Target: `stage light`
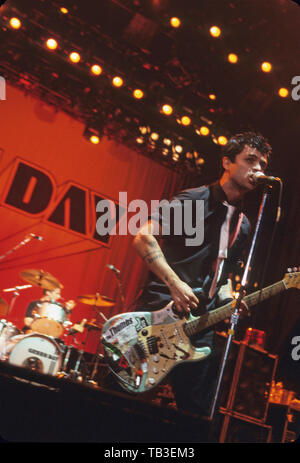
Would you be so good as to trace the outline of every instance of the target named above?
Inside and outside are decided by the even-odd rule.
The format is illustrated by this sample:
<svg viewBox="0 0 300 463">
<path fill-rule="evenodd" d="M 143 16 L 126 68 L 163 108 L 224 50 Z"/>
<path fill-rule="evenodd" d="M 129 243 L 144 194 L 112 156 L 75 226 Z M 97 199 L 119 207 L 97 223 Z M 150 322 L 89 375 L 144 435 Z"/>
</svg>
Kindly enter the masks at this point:
<svg viewBox="0 0 300 463">
<path fill-rule="evenodd" d="M 199 135 L 205 136 L 209 135 L 210 131 L 210 129 L 209 128 L 205 126 L 201 126 L 200 128 L 196 130 L 196 133 Z"/>
<path fill-rule="evenodd" d="M 179 154 L 176 152 L 174 154 L 173 152 L 172 159 L 177 162 L 180 158 Z"/>
<path fill-rule="evenodd" d="M 214 94 L 209 94 L 209 99 L 214 100 L 216 99 L 216 95 Z"/>
<path fill-rule="evenodd" d="M 165 138 L 164 137 L 163 142 L 166 146 L 170 146 L 172 142 L 171 141 L 169 138 Z"/>
<path fill-rule="evenodd" d="M 47 40 L 46 43 L 47 48 L 51 50 L 55 50 L 57 48 L 58 44 L 56 40 L 51 38 Z"/>
<path fill-rule="evenodd" d="M 237 63 L 238 61 L 238 56 L 235 54 L 234 53 L 230 53 L 227 58 L 230 63 Z"/>
<path fill-rule="evenodd" d="M 140 126 L 139 129 L 142 135 L 146 135 L 149 131 L 149 128 L 145 126 Z"/>
<path fill-rule="evenodd" d="M 225 136 L 219 136 L 217 140 L 220 145 L 226 145 L 228 140 L 227 139 Z"/>
<path fill-rule="evenodd" d="M 272 70 L 272 66 L 270 62 L 263 62 L 261 65 L 261 69 L 263 72 L 267 72 L 266 73 L 271 71 Z"/>
<path fill-rule="evenodd" d="M 138 99 L 142 99 L 144 96 L 144 92 L 140 89 L 135 89 L 133 92 L 133 94 L 134 98 Z"/>
<path fill-rule="evenodd" d="M 69 12 L 67 8 L 63 7 L 60 8 L 61 13 L 65 14 L 69 14 L 67 13 Z"/>
<path fill-rule="evenodd" d="M 120 87 L 122 86 L 124 82 L 122 78 L 118 76 L 115 76 L 112 80 L 112 84 L 116 87 Z"/>
<path fill-rule="evenodd" d="M 221 29 L 217 26 L 212 26 L 210 29 L 210 34 L 214 37 L 219 37 L 221 34 Z"/>
<path fill-rule="evenodd" d="M 281 87 L 278 91 L 279 96 L 283 98 L 286 98 L 289 94 L 289 93 L 288 89 L 282 87 L 282 89 Z"/>
<path fill-rule="evenodd" d="M 100 65 L 94 64 L 95 65 L 91 66 L 91 73 L 95 75 L 100 75 L 102 72 L 102 67 Z"/>
<path fill-rule="evenodd" d="M 80 57 L 79 53 L 75 52 L 71 52 L 73 53 L 70 53 L 69 57 L 72 62 L 74 63 L 78 63 L 80 61 Z"/>
<path fill-rule="evenodd" d="M 18 18 L 14 17 L 12 18 L 11 18 L 9 22 L 10 26 L 14 29 L 19 29 L 21 26 L 22 25 L 20 20 Z"/>
<path fill-rule="evenodd" d="M 163 148 L 162 150 L 162 154 L 163 156 L 167 156 L 169 153 L 169 149 L 167 148 Z"/>
<path fill-rule="evenodd" d="M 164 104 L 161 109 L 162 112 L 166 115 L 171 115 L 173 113 L 173 109 L 171 105 L 168 104 Z"/>
<path fill-rule="evenodd" d="M 141 137 L 137 137 L 136 140 L 136 142 L 139 144 L 143 144 L 144 142 L 144 138 L 140 136 Z"/>
<path fill-rule="evenodd" d="M 159 134 L 155 132 L 151 133 L 150 137 L 153 141 L 157 141 L 159 138 Z"/>
<path fill-rule="evenodd" d="M 183 149 L 184 148 L 180 145 L 176 145 L 174 149 L 175 149 L 175 152 L 179 154 L 182 153 Z"/>
<path fill-rule="evenodd" d="M 170 25 L 175 28 L 176 28 L 180 27 L 181 23 L 180 19 L 176 17 L 172 17 L 170 20 Z"/>
<path fill-rule="evenodd" d="M 184 117 L 183 115 L 180 121 L 182 125 L 187 126 L 191 124 L 191 119 L 190 117 L 185 115 Z"/>
<path fill-rule="evenodd" d="M 89 139 L 92 144 L 98 144 L 100 142 L 100 138 L 96 135 L 91 135 Z"/>
<path fill-rule="evenodd" d="M 100 141 L 103 131 L 103 129 L 95 128 L 97 127 L 86 126 L 83 134 L 84 138 L 88 140 L 91 143 L 95 145 L 100 143 Z"/>
</svg>

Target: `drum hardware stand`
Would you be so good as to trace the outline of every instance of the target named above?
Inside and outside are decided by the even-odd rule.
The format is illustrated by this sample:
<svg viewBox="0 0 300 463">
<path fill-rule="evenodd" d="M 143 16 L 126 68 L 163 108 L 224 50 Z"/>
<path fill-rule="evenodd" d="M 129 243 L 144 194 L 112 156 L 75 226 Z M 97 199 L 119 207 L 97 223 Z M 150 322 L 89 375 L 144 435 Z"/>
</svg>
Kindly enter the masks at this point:
<svg viewBox="0 0 300 463">
<path fill-rule="evenodd" d="M 95 355 L 94 365 L 92 373 L 90 377 L 91 378 L 87 380 L 87 382 L 95 386 L 99 386 L 98 385 L 97 381 L 95 381 L 95 376 L 98 370 L 98 368 L 100 360 L 104 358 L 103 354 L 102 354 L 99 352 L 98 351 Z"/>
<path fill-rule="evenodd" d="M 253 258 L 254 250 L 257 240 L 258 233 L 261 225 L 263 213 L 267 198 L 270 192 L 271 188 L 270 186 L 266 185 L 264 191 L 260 207 L 256 225 L 246 265 L 244 271 L 237 299 L 234 300 L 233 303 L 234 312 L 232 313 L 230 321 L 231 325 L 228 331 L 228 336 L 218 377 L 209 417 L 212 420 L 214 416 L 216 407 L 224 372 L 228 357 L 229 351 L 231 344 L 239 318 L 239 315 L 241 304 L 246 293 L 246 287 L 248 283 L 248 276 L 250 272 L 250 265 Z"/>
<path fill-rule="evenodd" d="M 17 298 L 20 294 L 19 291 L 30 288 L 33 286 L 31 285 L 23 285 L 21 286 L 16 286 L 12 288 L 8 288 L 3 290 L 3 292 L 12 292 L 13 290 L 13 296 L 8 309 L 7 314 L 7 315 L 10 313 L 12 309 L 15 304 Z"/>
<path fill-rule="evenodd" d="M 80 370 L 80 368 L 83 357 L 84 351 L 85 353 L 84 347 L 86 344 L 89 334 L 90 329 L 91 328 L 87 327 L 87 333 L 85 338 L 81 345 L 82 348 L 78 351 L 79 353 L 78 359 L 77 359 L 74 370 L 71 370 L 70 372 L 70 376 L 73 380 L 81 381 L 79 382 L 83 381 L 82 373 Z"/>
<path fill-rule="evenodd" d="M 99 340 L 96 352 L 93 359 L 92 364 L 94 364 L 92 372 L 90 378 L 86 381 L 89 383 L 95 386 L 98 386 L 97 382 L 95 380 L 96 373 L 97 373 L 100 360 L 104 358 L 103 354 L 100 353 L 101 345 L 100 341 Z"/>
<path fill-rule="evenodd" d="M 108 320 L 101 311 L 99 311 L 96 304 L 94 304 L 93 308 L 98 314 L 102 316 L 102 317 L 105 321 L 109 321 Z M 96 299 L 99 295 L 100 297 L 100 294 L 97 290 L 96 295 Z"/>
<path fill-rule="evenodd" d="M 72 335 L 72 340 L 71 344 L 67 346 L 66 351 L 66 355 L 64 360 L 63 369 L 63 373 L 64 371 L 67 375 L 67 369 L 68 361 L 69 361 L 72 349 L 75 346 L 72 344 L 75 344 L 75 334 Z"/>
</svg>

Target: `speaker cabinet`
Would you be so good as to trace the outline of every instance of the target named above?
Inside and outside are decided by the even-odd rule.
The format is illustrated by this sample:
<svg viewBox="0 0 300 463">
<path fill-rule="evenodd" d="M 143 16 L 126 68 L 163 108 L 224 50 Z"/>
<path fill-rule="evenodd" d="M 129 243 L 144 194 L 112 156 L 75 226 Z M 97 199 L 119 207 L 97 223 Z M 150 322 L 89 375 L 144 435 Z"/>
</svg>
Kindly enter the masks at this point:
<svg viewBox="0 0 300 463">
<path fill-rule="evenodd" d="M 241 415 L 265 422 L 267 415 L 269 397 L 272 381 L 274 377 L 278 360 L 278 357 L 258 348 L 251 346 L 244 342 L 237 342 L 233 341 L 231 345 L 221 387 L 219 404 L 228 411 L 232 411 Z M 223 349 L 225 349 L 227 337 L 218 335 L 218 345 L 224 345 Z"/>
<path fill-rule="evenodd" d="M 265 425 L 258 421 L 241 415 L 220 410 L 220 412 L 224 417 L 219 440 L 220 443 L 267 443 L 271 442 L 272 434 L 272 427 L 268 425 Z"/>
</svg>

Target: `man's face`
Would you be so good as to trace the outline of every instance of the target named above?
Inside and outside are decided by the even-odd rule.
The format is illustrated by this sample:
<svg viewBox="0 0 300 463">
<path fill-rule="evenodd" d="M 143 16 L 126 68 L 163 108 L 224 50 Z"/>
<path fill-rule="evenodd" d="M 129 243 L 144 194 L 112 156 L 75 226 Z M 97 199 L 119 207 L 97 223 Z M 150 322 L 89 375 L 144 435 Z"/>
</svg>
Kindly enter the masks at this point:
<svg viewBox="0 0 300 463">
<path fill-rule="evenodd" d="M 58 300 L 61 296 L 61 289 L 59 288 L 57 288 L 51 291 L 49 289 L 46 294 L 49 298 L 49 300 L 54 300 L 54 301 Z"/>
<path fill-rule="evenodd" d="M 232 162 L 227 158 L 223 158 L 223 166 L 225 170 L 229 175 L 230 180 L 241 189 L 248 190 L 253 190 L 257 185 L 253 179 L 253 174 L 257 172 L 264 172 L 267 166 L 267 157 L 256 149 L 251 147 L 252 146 L 245 145 L 243 151 L 236 156 L 234 162 Z"/>
</svg>

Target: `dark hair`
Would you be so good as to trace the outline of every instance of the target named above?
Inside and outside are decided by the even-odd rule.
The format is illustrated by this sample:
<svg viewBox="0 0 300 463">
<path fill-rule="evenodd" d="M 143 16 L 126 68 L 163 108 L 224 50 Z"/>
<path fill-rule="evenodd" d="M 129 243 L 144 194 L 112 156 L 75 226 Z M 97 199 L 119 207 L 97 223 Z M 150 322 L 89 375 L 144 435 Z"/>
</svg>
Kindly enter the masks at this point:
<svg viewBox="0 0 300 463">
<path fill-rule="evenodd" d="M 259 133 L 248 131 L 250 132 L 242 132 L 231 137 L 223 148 L 222 151 L 222 157 L 225 156 L 229 158 L 233 162 L 234 162 L 236 155 L 240 154 L 243 150 L 246 144 L 247 145 L 257 149 L 261 153 L 267 157 L 268 160 L 272 152 L 272 148 L 267 139 Z"/>
</svg>

